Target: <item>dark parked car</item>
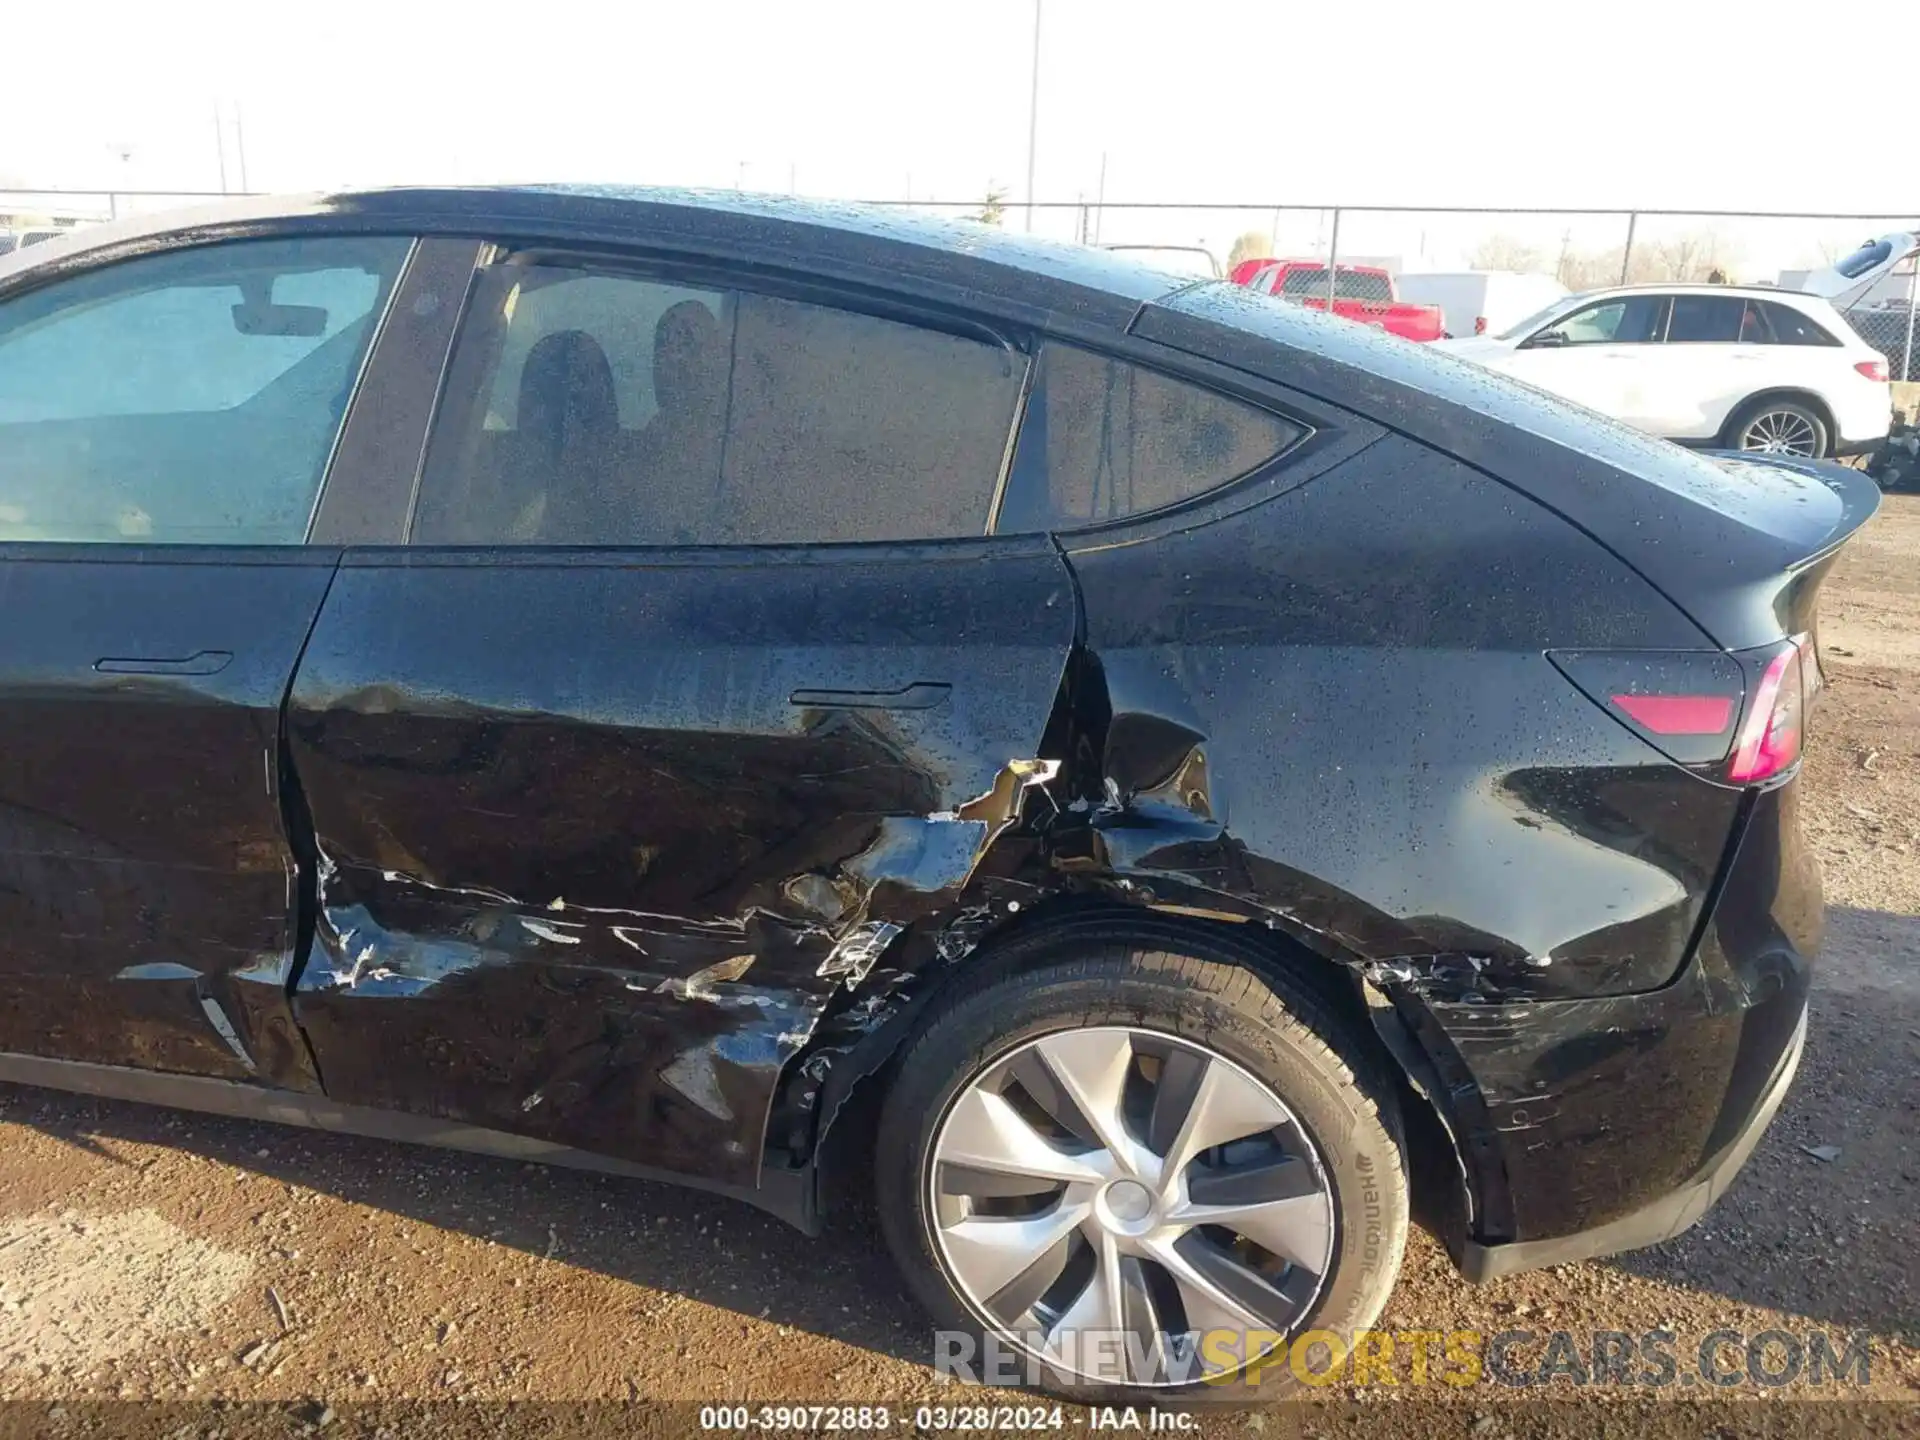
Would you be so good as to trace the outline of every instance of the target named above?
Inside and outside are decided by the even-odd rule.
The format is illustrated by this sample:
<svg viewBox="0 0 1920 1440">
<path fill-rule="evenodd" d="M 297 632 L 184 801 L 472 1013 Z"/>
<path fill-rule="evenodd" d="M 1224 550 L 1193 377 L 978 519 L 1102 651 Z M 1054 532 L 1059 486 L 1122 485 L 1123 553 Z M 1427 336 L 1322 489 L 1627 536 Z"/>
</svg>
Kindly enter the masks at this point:
<svg viewBox="0 0 1920 1440">
<path fill-rule="evenodd" d="M 1472 1279 L 1654 1242 L 1691 1224 L 1727 1185 L 1781 1101 L 1799 1055 L 1821 896 L 1796 812 L 1820 580 L 1878 495 L 1855 471 L 1701 458 L 1348 322 L 1094 252 L 876 210 L 673 193 L 527 189 L 379 192 L 98 228 L 0 261 L 0 816 L 0 1079 L 682 1180 L 815 1227 L 826 1199 L 872 1184 L 890 1246 L 942 1328 L 995 1336 L 1053 1386 L 1108 1394 L 1226 1379 L 1285 1333 L 1368 1326 L 1394 1283 L 1416 1188 Z"/>
</svg>

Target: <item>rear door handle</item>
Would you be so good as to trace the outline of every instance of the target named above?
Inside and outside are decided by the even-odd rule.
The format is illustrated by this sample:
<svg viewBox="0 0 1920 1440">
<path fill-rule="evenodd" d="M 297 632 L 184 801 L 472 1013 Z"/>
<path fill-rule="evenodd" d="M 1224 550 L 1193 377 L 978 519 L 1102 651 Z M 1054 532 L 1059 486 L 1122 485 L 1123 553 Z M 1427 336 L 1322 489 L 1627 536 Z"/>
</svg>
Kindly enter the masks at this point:
<svg viewBox="0 0 1920 1440">
<path fill-rule="evenodd" d="M 790 701 L 793 705 L 815 708 L 918 710 L 929 709 L 944 703 L 952 687 L 947 682 L 916 682 L 894 691 L 871 691 L 828 689 L 798 689 L 791 694 Z"/>
<path fill-rule="evenodd" d="M 203 650 L 182 658 L 138 657 L 107 657 L 96 660 L 93 667 L 96 672 L 114 674 L 135 674 L 197 676 L 213 675 L 225 669 L 234 657 L 230 651 Z"/>
</svg>

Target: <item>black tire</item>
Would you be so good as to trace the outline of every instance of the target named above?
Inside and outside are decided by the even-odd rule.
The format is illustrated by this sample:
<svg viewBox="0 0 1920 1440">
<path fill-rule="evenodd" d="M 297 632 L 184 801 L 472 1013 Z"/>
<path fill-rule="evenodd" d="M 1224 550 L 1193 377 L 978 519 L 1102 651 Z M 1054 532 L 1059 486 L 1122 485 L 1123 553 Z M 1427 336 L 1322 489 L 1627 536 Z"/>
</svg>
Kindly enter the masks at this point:
<svg viewBox="0 0 1920 1440">
<path fill-rule="evenodd" d="M 1027 967 L 944 997 L 903 1052 L 881 1114 L 875 1153 L 877 1209 L 886 1240 L 908 1283 L 941 1330 L 963 1332 L 980 1345 L 990 1323 L 972 1308 L 945 1269 L 930 1213 L 932 1152 L 940 1124 L 962 1089 L 1002 1057 L 1040 1036 L 1086 1027 L 1124 1025 L 1167 1034 L 1222 1056 L 1271 1089 L 1312 1137 L 1333 1200 L 1332 1262 L 1312 1306 L 1291 1330 L 1331 1329 L 1346 1343 L 1375 1321 L 1395 1285 L 1410 1223 L 1407 1172 L 1396 1093 L 1374 1051 L 1360 1042 L 1321 994 L 1283 973 L 1258 973 L 1229 945 L 1109 931 L 1045 942 Z M 1294 1388 L 1283 1348 L 1260 1362 L 1252 1384 L 1243 1376 L 1144 1387 L 1103 1384 L 1055 1367 L 1022 1367 L 1020 1379 L 1077 1399 L 1107 1402 L 1209 1397 L 1225 1401 L 1274 1398 Z"/>
<path fill-rule="evenodd" d="M 1761 451 L 1765 448 L 1757 442 L 1756 427 L 1767 427 L 1793 434 L 1804 433 L 1810 435 L 1812 444 L 1810 453 L 1795 451 L 1788 453 L 1802 453 L 1806 458 L 1823 459 L 1832 455 L 1833 441 L 1830 424 L 1824 414 L 1816 407 L 1804 401 L 1781 397 L 1763 398 L 1741 406 L 1729 422 L 1726 433 L 1726 445 L 1732 449 Z"/>
</svg>

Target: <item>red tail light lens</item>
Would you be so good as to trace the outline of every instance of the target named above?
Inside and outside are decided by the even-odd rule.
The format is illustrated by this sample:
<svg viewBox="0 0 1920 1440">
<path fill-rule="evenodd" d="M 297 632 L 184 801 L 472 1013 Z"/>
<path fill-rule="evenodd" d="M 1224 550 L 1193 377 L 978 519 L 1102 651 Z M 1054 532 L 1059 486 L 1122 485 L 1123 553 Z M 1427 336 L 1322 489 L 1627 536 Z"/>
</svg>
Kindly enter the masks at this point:
<svg viewBox="0 0 1920 1440">
<path fill-rule="evenodd" d="M 1890 379 L 1889 367 L 1883 359 L 1858 362 L 1854 367 L 1858 373 L 1871 381 L 1879 383 L 1888 383 Z"/>
<path fill-rule="evenodd" d="M 1774 777 L 1790 768 L 1800 757 L 1804 723 L 1801 641 L 1790 643 L 1770 660 L 1761 677 L 1728 764 L 1727 779 L 1737 783 L 1754 783 Z"/>
<path fill-rule="evenodd" d="M 1474 331 L 1475 335 L 1484 335 L 1488 327 L 1486 316 L 1476 316 L 1474 324 Z"/>
<path fill-rule="evenodd" d="M 1731 727 L 1736 698 L 1729 695 L 1680 695 L 1616 694 L 1611 697 L 1613 703 L 1647 730 L 1662 736 L 1721 736 Z"/>
</svg>

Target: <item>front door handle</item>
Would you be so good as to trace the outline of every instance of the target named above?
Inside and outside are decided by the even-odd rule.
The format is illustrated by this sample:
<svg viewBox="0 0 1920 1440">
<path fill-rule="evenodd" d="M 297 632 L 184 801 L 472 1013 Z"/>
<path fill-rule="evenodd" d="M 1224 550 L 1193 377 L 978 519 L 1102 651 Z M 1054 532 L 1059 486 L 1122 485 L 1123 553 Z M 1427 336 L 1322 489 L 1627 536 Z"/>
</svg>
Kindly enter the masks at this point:
<svg viewBox="0 0 1920 1440">
<path fill-rule="evenodd" d="M 793 705 L 815 708 L 921 710 L 932 708 L 946 702 L 951 688 L 950 684 L 943 682 L 916 682 L 894 691 L 873 691 L 826 689 L 798 689 L 791 694 L 790 701 Z"/>
<path fill-rule="evenodd" d="M 112 674 L 207 676 L 223 671 L 233 658 L 232 651 L 203 650 L 181 658 L 139 657 L 107 657 L 96 660 L 93 667 L 96 672 Z"/>
</svg>

